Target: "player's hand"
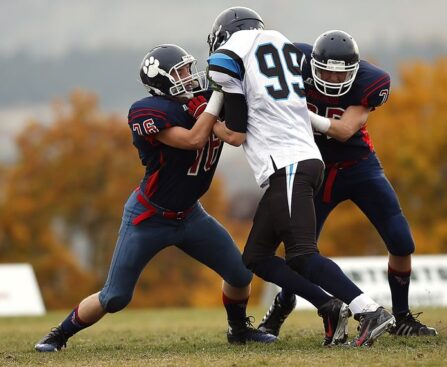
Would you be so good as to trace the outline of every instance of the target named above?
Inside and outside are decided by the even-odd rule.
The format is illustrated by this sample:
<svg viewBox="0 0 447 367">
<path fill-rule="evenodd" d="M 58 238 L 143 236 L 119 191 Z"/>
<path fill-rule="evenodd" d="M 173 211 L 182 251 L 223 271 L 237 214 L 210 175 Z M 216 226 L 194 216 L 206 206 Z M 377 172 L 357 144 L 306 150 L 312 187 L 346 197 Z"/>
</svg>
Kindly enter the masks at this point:
<svg viewBox="0 0 447 367">
<path fill-rule="evenodd" d="M 207 101 L 204 96 L 199 95 L 199 96 L 193 98 L 189 100 L 188 105 L 188 113 L 197 120 L 200 115 L 205 109 L 207 105 Z"/>
</svg>

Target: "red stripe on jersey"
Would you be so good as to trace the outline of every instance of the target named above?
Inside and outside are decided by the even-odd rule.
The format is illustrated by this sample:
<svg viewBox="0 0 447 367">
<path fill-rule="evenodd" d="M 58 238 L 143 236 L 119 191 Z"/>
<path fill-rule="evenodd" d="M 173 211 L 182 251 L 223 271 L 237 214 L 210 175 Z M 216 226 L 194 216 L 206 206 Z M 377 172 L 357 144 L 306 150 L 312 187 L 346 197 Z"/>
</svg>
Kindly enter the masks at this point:
<svg viewBox="0 0 447 367">
<path fill-rule="evenodd" d="M 152 174 L 147 181 L 145 186 L 144 189 L 144 193 L 149 199 L 155 191 L 156 187 L 158 183 L 159 175 L 159 171 L 161 170 L 158 170 Z"/>
<path fill-rule="evenodd" d="M 143 112 L 151 112 L 162 115 L 166 116 L 166 112 L 165 112 L 158 110 L 150 108 L 138 108 L 129 113 L 129 117 L 130 116 L 136 113 Z"/>
<path fill-rule="evenodd" d="M 361 103 L 364 106 L 368 107 L 367 102 L 368 97 L 377 90 L 383 87 L 384 86 L 389 84 L 389 83 L 388 79 L 381 84 L 379 85 L 368 93 L 367 95 L 362 98 Z"/>
<path fill-rule="evenodd" d="M 338 172 L 338 167 L 334 166 L 330 167 L 324 188 L 323 195 L 323 203 L 330 203 L 332 199 L 332 192 L 334 183 Z"/>
<path fill-rule="evenodd" d="M 161 167 L 149 177 L 144 188 L 144 193 L 148 199 L 151 197 L 155 191 L 158 184 L 159 174 L 160 171 L 165 161 L 162 153 L 160 151 L 160 156 L 159 160 L 160 164 Z"/>
<path fill-rule="evenodd" d="M 374 92 L 379 89 L 383 87 L 384 86 L 389 84 L 389 81 L 387 80 L 385 81 L 376 87 L 367 94 L 366 98 Z"/>
<path fill-rule="evenodd" d="M 374 82 L 364 89 L 364 92 L 366 92 L 377 84 L 381 82 L 382 82 L 383 79 L 388 78 L 389 78 L 388 74 L 383 75 L 381 78 L 380 78 L 374 81 Z"/>
<path fill-rule="evenodd" d="M 157 145 L 162 144 L 152 135 L 147 135 L 149 136 L 144 136 L 143 139 L 148 142 L 152 145 Z"/>
<path fill-rule="evenodd" d="M 362 134 L 362 140 L 368 145 L 371 152 L 375 151 L 374 150 L 373 144 L 370 136 L 365 126 L 360 130 Z"/>
<path fill-rule="evenodd" d="M 131 123 L 136 119 L 140 117 L 146 117 L 150 118 L 153 117 L 161 119 L 166 121 L 166 117 L 161 115 L 158 115 L 154 113 L 142 113 L 131 117 L 130 119 L 130 116 L 128 121 L 129 125 Z"/>
</svg>

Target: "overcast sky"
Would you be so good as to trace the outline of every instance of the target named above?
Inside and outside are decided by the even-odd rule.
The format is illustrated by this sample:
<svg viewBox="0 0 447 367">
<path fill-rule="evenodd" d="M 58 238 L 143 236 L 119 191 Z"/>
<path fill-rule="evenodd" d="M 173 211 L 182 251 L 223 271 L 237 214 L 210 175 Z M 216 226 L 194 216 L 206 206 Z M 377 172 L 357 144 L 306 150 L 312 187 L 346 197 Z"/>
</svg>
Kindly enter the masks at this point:
<svg viewBox="0 0 447 367">
<path fill-rule="evenodd" d="M 274 0 L 270 1 L 256 0 L 193 0 L 187 1 L 115 0 L 0 0 L 0 57 L 19 54 L 26 58 L 30 56 L 44 58 L 43 62 L 52 65 L 48 58 L 62 56 L 74 50 L 87 51 L 106 48 L 119 49 L 134 49 L 144 55 L 147 50 L 160 43 L 176 43 L 188 49 L 192 46 L 203 54 L 194 54 L 199 59 L 205 59 L 207 52 L 206 39 L 215 18 L 221 11 L 231 6 L 248 6 L 258 11 L 263 18 L 267 28 L 279 30 L 293 41 L 313 43 L 317 36 L 328 29 L 344 29 L 356 39 L 361 51 L 367 49 L 414 43 L 447 45 L 447 29 L 446 25 L 447 0 L 377 0 L 373 1 L 351 0 Z M 13 131 L 20 131 L 21 122 L 27 121 L 27 116 L 37 115 L 45 119 L 49 112 L 49 107 L 40 105 L 0 110 L 0 159 L 10 160 L 14 156 Z M 226 147 L 220 170 L 225 175 L 225 166 L 231 166 L 230 172 L 232 177 L 244 177 L 236 188 L 257 187 L 240 149 Z M 28 69 L 29 77 L 33 78 L 32 71 Z M 227 160 L 232 165 L 224 165 Z"/>
<path fill-rule="evenodd" d="M 447 43 L 447 29 L 446 25 L 447 0 L 377 0 L 373 1 L 351 0 L 278 0 L 266 1 L 242 0 L 238 1 L 220 0 L 161 1 L 143 0 L 0 0 L 0 54 L 12 54 L 23 51 L 39 55 L 59 55 L 73 49 L 90 49 L 106 47 L 121 48 L 147 48 L 157 43 L 171 43 L 188 44 L 196 42 L 205 48 L 205 39 L 217 14 L 225 8 L 238 5 L 251 7 L 259 12 L 264 19 L 267 27 L 279 30 L 295 41 L 313 42 L 319 34 L 328 29 L 342 29 L 353 35 L 361 49 L 380 42 L 390 43 L 407 40 L 421 42 L 427 42 L 434 39 Z"/>
</svg>

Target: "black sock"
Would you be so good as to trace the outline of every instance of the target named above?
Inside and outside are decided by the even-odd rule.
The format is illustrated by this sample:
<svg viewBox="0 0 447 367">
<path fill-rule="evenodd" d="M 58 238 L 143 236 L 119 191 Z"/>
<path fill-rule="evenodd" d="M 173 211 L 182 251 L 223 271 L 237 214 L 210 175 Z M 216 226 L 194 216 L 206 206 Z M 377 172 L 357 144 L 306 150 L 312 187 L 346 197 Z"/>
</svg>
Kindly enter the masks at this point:
<svg viewBox="0 0 447 367">
<path fill-rule="evenodd" d="M 388 265 L 388 279 L 391 292 L 392 302 L 393 315 L 406 314 L 409 310 L 408 297 L 410 280 L 411 270 L 407 272 L 400 272 L 393 269 Z"/>
<path fill-rule="evenodd" d="M 222 300 L 227 313 L 228 322 L 231 324 L 238 323 L 245 325 L 245 321 L 247 317 L 246 314 L 246 309 L 248 301 L 248 298 L 241 300 L 235 300 L 228 297 L 222 292 Z"/>
<path fill-rule="evenodd" d="M 75 334 L 81 330 L 88 327 L 92 325 L 93 324 L 86 323 L 81 320 L 78 315 L 78 305 L 67 317 L 60 325 L 66 337 L 68 338 Z"/>
<path fill-rule="evenodd" d="M 294 302 L 296 297 L 295 294 L 287 290 L 284 289 L 283 288 L 279 294 L 279 299 L 281 303 L 281 304 L 286 306 L 288 305 L 292 305 Z"/>
</svg>

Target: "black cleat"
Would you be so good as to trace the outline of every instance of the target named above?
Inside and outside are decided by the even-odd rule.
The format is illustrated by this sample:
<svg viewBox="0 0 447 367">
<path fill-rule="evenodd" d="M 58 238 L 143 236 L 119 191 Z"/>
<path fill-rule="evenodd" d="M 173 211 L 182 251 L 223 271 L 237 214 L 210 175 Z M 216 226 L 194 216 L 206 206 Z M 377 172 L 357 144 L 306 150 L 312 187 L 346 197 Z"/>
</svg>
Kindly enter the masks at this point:
<svg viewBox="0 0 447 367">
<path fill-rule="evenodd" d="M 293 301 L 289 304 L 285 304 L 281 303 L 280 298 L 280 292 L 275 297 L 275 298 L 267 313 L 266 313 L 258 327 L 258 329 L 262 331 L 273 335 L 278 336 L 281 327 L 285 320 L 289 315 L 295 308 L 296 304 L 296 296 L 293 297 Z"/>
<path fill-rule="evenodd" d="M 48 334 L 41 340 L 35 345 L 35 350 L 42 352 L 52 352 L 61 351 L 62 347 L 66 347 L 67 338 L 64 333 L 61 327 L 59 325 L 58 327 L 52 328 L 49 334 Z"/>
<path fill-rule="evenodd" d="M 354 346 L 372 346 L 376 339 L 395 325 L 395 317 L 390 313 L 382 307 L 378 307 L 376 311 L 359 313 L 354 315 L 355 320 L 359 321 L 358 329 L 359 333 L 357 337 L 353 342 Z"/>
<path fill-rule="evenodd" d="M 248 342 L 271 343 L 277 340 L 276 336 L 273 335 L 254 328 L 250 317 L 248 317 L 241 322 L 229 322 L 229 328 L 227 334 L 227 339 L 230 344 L 244 344 Z"/>
<path fill-rule="evenodd" d="M 437 336 L 437 332 L 435 328 L 429 327 L 423 324 L 417 319 L 421 312 L 417 313 L 413 315 L 409 310 L 407 313 L 400 315 L 395 315 L 396 321 L 396 325 L 389 330 L 390 334 L 398 336 Z"/>
<path fill-rule="evenodd" d="M 348 336 L 348 319 L 351 315 L 348 305 L 347 305 L 337 298 L 333 298 L 318 309 L 318 315 L 323 318 L 323 320 L 325 331 L 325 337 L 323 342 L 323 346 L 342 344 L 346 343 Z"/>
</svg>

